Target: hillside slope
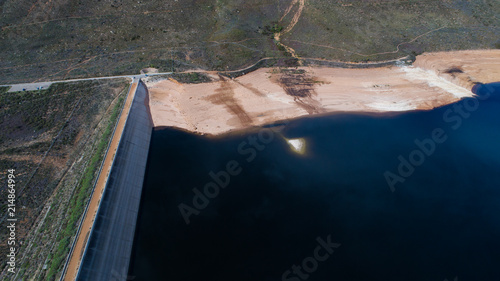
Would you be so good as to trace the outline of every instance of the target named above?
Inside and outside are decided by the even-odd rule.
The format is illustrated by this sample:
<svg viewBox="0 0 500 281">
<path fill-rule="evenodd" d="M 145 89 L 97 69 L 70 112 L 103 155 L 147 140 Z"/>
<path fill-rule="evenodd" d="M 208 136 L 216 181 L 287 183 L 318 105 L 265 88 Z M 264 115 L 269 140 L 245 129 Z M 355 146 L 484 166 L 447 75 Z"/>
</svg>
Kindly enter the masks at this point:
<svg viewBox="0 0 500 281">
<path fill-rule="evenodd" d="M 164 71 L 198 68 L 222 70 L 242 67 L 264 57 L 296 56 L 351 61 L 382 60 L 428 51 L 498 47 L 500 2 L 493 0 L 471 1 L 415 1 L 391 0 L 387 1 L 265 0 L 252 1 L 234 0 L 198 0 L 158 1 L 124 0 L 53 0 L 49 1 L 3 0 L 0 4 L 2 8 L 0 42 L 0 83 L 26 82 L 41 79 L 46 80 L 130 73 L 138 73 L 141 68 L 152 66 Z"/>
</svg>

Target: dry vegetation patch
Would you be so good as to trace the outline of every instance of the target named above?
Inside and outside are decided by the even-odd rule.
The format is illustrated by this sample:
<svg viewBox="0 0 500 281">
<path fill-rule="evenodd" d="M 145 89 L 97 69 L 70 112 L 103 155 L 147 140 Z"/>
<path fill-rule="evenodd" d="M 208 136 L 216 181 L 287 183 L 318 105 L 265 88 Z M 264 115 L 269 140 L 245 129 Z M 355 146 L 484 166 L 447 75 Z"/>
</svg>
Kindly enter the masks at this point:
<svg viewBox="0 0 500 281">
<path fill-rule="evenodd" d="M 18 199 L 16 213 L 18 220 L 17 240 L 21 245 L 17 254 L 19 270 L 17 278 L 29 277 L 35 280 L 51 280 L 50 267 L 55 261 L 59 265 L 54 269 L 57 274 L 61 262 L 66 258 L 72 233 L 62 239 L 55 239 L 68 228 L 74 231 L 82 211 L 82 206 L 88 198 L 89 189 L 80 193 L 82 181 L 91 181 L 95 175 L 95 169 L 88 175 L 83 174 L 91 167 L 100 165 L 100 158 L 95 155 L 112 118 L 114 106 L 120 102 L 119 95 L 125 91 L 128 83 L 124 79 L 119 80 L 54 84 L 47 90 L 24 92 L 3 93 L 0 97 L 0 128 L 4 133 L 0 135 L 0 172 L 3 178 L 7 169 L 16 169 L 16 190 Z M 0 231 L 0 261 L 4 269 L 7 250 L 6 238 L 7 231 L 3 227 Z M 0 206 L 3 221 L 7 202 L 2 199 Z M 3 188 L 0 192 L 0 198 L 7 198 Z"/>
</svg>

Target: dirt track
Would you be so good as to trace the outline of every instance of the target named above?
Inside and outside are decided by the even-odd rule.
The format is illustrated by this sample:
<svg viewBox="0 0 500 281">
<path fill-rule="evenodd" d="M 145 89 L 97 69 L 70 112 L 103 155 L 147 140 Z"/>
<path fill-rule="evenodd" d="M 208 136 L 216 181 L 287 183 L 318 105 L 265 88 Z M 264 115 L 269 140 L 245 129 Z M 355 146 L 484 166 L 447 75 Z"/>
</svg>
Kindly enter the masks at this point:
<svg viewBox="0 0 500 281">
<path fill-rule="evenodd" d="M 280 17 L 280 21 L 281 23 L 286 16 L 287 16 L 297 3 L 299 4 L 297 9 L 290 22 L 286 28 L 282 31 L 277 33 L 275 33 L 274 38 L 277 43 L 278 44 L 284 48 L 285 48 L 287 52 L 291 54 L 293 58 L 299 58 L 296 53 L 294 49 L 288 46 L 283 44 L 280 40 L 282 35 L 283 35 L 291 31 L 297 23 L 300 18 L 300 17 L 305 6 L 305 0 L 295 0 L 286 8 L 285 12 L 281 18 Z"/>
<path fill-rule="evenodd" d="M 77 235 L 77 239 L 64 279 L 66 281 L 71 281 L 75 280 L 88 237 L 93 224 L 108 177 L 111 170 L 114 157 L 127 119 L 138 83 L 133 83 L 130 89 L 117 125 L 103 164 L 102 169 L 97 181 L 87 212 L 84 217 L 80 232 Z"/>
</svg>

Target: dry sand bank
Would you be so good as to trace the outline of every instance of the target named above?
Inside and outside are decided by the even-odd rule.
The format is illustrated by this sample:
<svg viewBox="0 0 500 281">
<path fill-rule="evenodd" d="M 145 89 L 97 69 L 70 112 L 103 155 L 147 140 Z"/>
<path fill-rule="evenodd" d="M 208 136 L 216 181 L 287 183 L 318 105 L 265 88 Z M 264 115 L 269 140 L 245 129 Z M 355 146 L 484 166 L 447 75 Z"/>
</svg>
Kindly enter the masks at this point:
<svg viewBox="0 0 500 281">
<path fill-rule="evenodd" d="M 149 89 L 151 113 L 155 127 L 164 126 L 176 127 L 203 134 L 215 135 L 238 129 L 266 124 L 275 121 L 309 115 L 337 112 L 390 112 L 414 110 L 427 110 L 454 102 L 466 96 L 473 96 L 470 90 L 474 82 L 486 83 L 500 80 L 500 50 L 486 50 L 484 51 L 466 51 L 426 54 L 418 56 L 414 66 L 377 68 L 371 69 L 314 68 L 306 67 L 287 69 L 263 68 L 234 79 L 214 76 L 215 82 L 196 84 L 182 84 L 172 79 L 146 83 Z"/>
<path fill-rule="evenodd" d="M 470 90 L 476 82 L 485 83 L 500 82 L 500 50 L 470 50 L 468 51 L 442 52 L 428 53 L 423 54 L 417 57 L 413 66 L 434 72 L 445 79 Z"/>
</svg>

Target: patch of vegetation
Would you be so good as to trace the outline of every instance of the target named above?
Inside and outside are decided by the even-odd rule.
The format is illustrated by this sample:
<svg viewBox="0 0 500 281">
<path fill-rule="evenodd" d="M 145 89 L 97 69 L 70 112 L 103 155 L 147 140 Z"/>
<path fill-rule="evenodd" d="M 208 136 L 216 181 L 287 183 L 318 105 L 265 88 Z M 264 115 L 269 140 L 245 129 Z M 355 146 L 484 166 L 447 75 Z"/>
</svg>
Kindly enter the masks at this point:
<svg viewBox="0 0 500 281">
<path fill-rule="evenodd" d="M 204 83 L 212 81 L 210 77 L 203 73 L 191 72 L 193 73 L 184 73 L 172 74 L 171 77 L 181 83 L 187 84 L 191 84 Z"/>
<path fill-rule="evenodd" d="M 56 242 L 57 246 L 50 263 L 46 277 L 46 280 L 54 280 L 55 274 L 59 271 L 69 252 L 71 239 L 76 233 L 78 227 L 77 222 L 82 215 L 85 208 L 86 201 L 88 200 L 95 181 L 98 176 L 98 171 L 105 155 L 106 149 L 110 140 L 124 100 L 122 95 L 114 107 L 107 126 L 104 131 L 101 138 L 96 147 L 92 157 L 86 168 L 82 178 L 75 191 L 75 193 L 71 199 L 69 207 L 68 214 L 65 218 L 62 231 L 58 234 Z"/>
<path fill-rule="evenodd" d="M 43 134 L 49 130 L 55 128 L 62 126 L 67 115 L 75 105 L 78 100 L 77 96 L 81 94 L 81 90 L 77 90 L 75 85 L 68 85 L 54 84 L 49 89 L 45 90 L 22 92 L 15 92 L 5 93 L 0 96 L 0 127 L 6 136 L 11 138 L 18 135 L 21 131 L 26 135 L 33 135 L 33 131 L 37 135 Z M 90 82 L 86 82 L 82 84 L 83 89 L 93 84 Z"/>
<path fill-rule="evenodd" d="M 280 33 L 284 28 L 280 23 L 276 22 L 272 23 L 272 24 L 264 26 L 264 28 L 259 30 L 260 33 L 267 36 L 272 36 L 276 33 Z"/>
<path fill-rule="evenodd" d="M 284 69 L 281 69 L 281 73 L 294 74 L 304 74 L 307 72 L 303 69 L 293 69 L 288 68 Z"/>
<path fill-rule="evenodd" d="M 9 87 L 0 87 L 0 94 L 5 94 L 3 93 L 9 92 L 7 91 L 11 88 Z"/>
<path fill-rule="evenodd" d="M 39 281 L 47 271 L 41 269 L 49 254 L 55 242 L 60 229 L 64 230 L 67 225 L 62 226 L 72 193 L 85 170 L 85 164 L 89 163 L 98 137 L 105 129 L 112 112 L 112 102 L 117 102 L 119 94 L 128 84 L 125 79 L 54 84 L 46 90 L 0 94 L 0 128 L 3 132 L 0 136 L 0 170 L 15 169 L 18 197 L 23 206 L 17 213 L 20 224 L 16 239 L 23 244 L 18 253 L 20 265 L 32 264 L 28 267 L 23 267 L 23 274 L 18 275 L 19 279 L 29 278 Z M 51 203 L 50 212 L 40 229 L 34 222 L 45 208 L 50 197 Z M 5 266 L 7 248 L 6 244 L 0 246 L 0 265 Z M 6 229 L 0 229 L 0 240 L 5 240 L 8 234 Z M 0 201 L 0 213 L 5 214 L 6 201 Z M 0 197 L 6 197 L 6 189 L 0 189 Z"/>
<path fill-rule="evenodd" d="M 44 152 L 50 147 L 51 143 L 51 142 L 46 141 L 48 142 L 37 142 L 31 145 L 18 147 L 8 148 L 2 151 L 2 153 L 6 154 L 6 155 L 19 154 L 30 152 L 38 152 L 42 153 Z"/>
</svg>

